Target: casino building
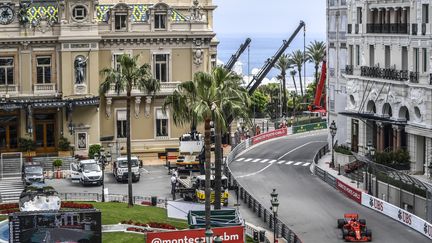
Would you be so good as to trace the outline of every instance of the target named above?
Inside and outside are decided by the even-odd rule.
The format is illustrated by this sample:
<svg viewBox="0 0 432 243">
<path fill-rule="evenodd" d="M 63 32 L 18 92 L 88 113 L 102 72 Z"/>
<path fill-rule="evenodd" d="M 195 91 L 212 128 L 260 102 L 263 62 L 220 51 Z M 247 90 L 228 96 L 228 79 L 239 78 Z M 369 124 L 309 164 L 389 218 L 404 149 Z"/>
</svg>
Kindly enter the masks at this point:
<svg viewBox="0 0 432 243">
<path fill-rule="evenodd" d="M 0 153 L 19 151 L 18 142 L 20 138 L 32 139 L 36 144 L 36 153 L 40 155 L 55 154 L 58 150 L 59 138 L 63 136 L 69 140 L 74 147 L 74 153 L 86 155 L 90 144 L 102 143 L 106 145 L 110 144 L 118 151 L 125 147 L 126 102 L 122 98 L 125 94 L 110 92 L 102 99 L 99 94 L 99 86 L 103 79 L 99 72 L 104 68 L 117 67 L 117 59 L 120 54 L 138 55 L 141 63 L 149 63 L 155 78 L 161 81 L 161 90 L 153 96 L 138 90 L 133 90 L 133 106 L 131 112 L 132 153 L 157 153 L 168 147 L 178 146 L 178 137 L 189 129 L 174 126 L 169 110 L 164 114 L 161 109 L 165 95 L 170 95 L 180 82 L 191 80 L 196 71 L 209 71 L 216 62 L 216 51 L 217 43 L 212 27 L 214 5 L 211 0 L 128 0 L 124 1 L 104 0 L 87 0 L 33 1 L 2 0 L 0 4 Z"/>
</svg>

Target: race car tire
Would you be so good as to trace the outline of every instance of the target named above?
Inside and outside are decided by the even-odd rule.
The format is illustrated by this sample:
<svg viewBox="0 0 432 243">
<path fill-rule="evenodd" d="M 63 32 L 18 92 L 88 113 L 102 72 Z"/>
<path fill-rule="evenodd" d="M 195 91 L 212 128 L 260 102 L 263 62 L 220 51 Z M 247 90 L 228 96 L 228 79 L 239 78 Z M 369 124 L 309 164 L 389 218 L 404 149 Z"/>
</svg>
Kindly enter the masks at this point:
<svg viewBox="0 0 432 243">
<path fill-rule="evenodd" d="M 340 228 L 341 228 L 347 223 L 345 219 L 338 219 L 337 222 L 337 227 Z"/>
<path fill-rule="evenodd" d="M 363 225 L 366 225 L 366 220 L 364 219 L 359 219 L 359 223 Z"/>
<path fill-rule="evenodd" d="M 344 240 L 347 235 L 348 237 L 348 230 L 346 229 L 342 229 L 342 236 Z"/>
<path fill-rule="evenodd" d="M 372 237 L 372 231 L 370 229 L 366 229 L 365 236 L 368 237 Z"/>
</svg>

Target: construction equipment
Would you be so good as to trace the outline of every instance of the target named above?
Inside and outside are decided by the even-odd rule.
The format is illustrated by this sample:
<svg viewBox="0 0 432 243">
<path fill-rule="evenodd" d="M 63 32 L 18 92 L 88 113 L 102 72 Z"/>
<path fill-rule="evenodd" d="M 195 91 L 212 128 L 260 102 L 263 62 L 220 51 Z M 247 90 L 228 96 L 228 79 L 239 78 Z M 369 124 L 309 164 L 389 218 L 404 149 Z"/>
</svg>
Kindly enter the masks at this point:
<svg viewBox="0 0 432 243">
<path fill-rule="evenodd" d="M 282 45 L 273 57 L 268 59 L 264 65 L 259 71 L 253 78 L 247 87 L 249 95 L 252 95 L 254 91 L 258 88 L 262 81 L 274 66 L 278 60 L 289 46 L 294 39 L 303 27 L 305 32 L 305 23 L 302 21 L 300 21 L 299 25 L 291 36 L 288 40 L 284 40 Z"/>
<path fill-rule="evenodd" d="M 323 96 L 323 92 L 326 80 L 326 73 L 327 69 L 325 60 L 323 60 L 323 62 L 321 72 L 321 76 L 318 84 L 317 84 L 315 96 L 314 103 L 310 105 L 308 105 L 308 110 L 313 113 L 317 114 L 325 119 L 326 115 L 325 94 Z M 324 98 L 324 104 L 322 107 L 321 104 L 322 98 Z"/>
<path fill-rule="evenodd" d="M 249 38 L 247 38 L 243 44 L 242 43 L 236 53 L 232 55 L 228 62 L 225 64 L 224 68 L 228 70 L 232 70 L 232 69 L 242 54 L 250 44 L 251 43 L 251 39 Z"/>
</svg>

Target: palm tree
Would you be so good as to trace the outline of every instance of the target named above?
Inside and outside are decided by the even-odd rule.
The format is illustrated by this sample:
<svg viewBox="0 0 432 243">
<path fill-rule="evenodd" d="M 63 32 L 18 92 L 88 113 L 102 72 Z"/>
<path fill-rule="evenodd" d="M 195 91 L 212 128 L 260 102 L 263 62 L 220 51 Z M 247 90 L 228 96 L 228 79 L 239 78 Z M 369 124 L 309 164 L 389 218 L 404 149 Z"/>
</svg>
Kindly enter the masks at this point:
<svg viewBox="0 0 432 243">
<path fill-rule="evenodd" d="M 307 57 L 309 61 L 310 62 L 314 63 L 315 73 L 315 87 L 318 82 L 319 77 L 319 75 L 318 71 L 320 63 L 322 62 L 325 57 L 325 51 L 326 47 L 324 42 L 322 41 L 317 41 L 315 40 L 308 45 L 307 50 Z"/>
<path fill-rule="evenodd" d="M 105 77 L 105 81 L 100 86 L 99 91 L 101 96 L 105 96 L 107 92 L 109 92 L 113 87 L 118 96 L 122 93 L 126 92 L 127 109 L 126 112 L 126 134 L 127 140 L 126 144 L 128 167 L 128 206 L 133 207 L 132 179 L 131 160 L 131 147 L 130 124 L 130 112 L 132 95 L 131 97 L 132 89 L 138 89 L 143 92 L 146 91 L 148 95 L 157 93 L 156 92 L 160 90 L 160 82 L 152 77 L 150 65 L 146 64 L 139 66 L 138 61 L 139 55 L 132 57 L 126 54 L 119 56 L 118 61 L 120 65 L 119 68 L 104 68 L 100 73 Z"/>
<path fill-rule="evenodd" d="M 300 50 L 295 50 L 297 51 L 293 51 L 290 56 L 290 64 L 292 64 L 297 67 L 297 71 L 299 76 L 300 87 L 302 98 L 304 94 L 302 81 L 301 72 L 305 61 L 305 57 L 302 51 Z"/>
<path fill-rule="evenodd" d="M 244 109 L 244 103 L 239 101 L 247 97 L 246 91 L 239 89 L 241 79 L 221 67 L 216 67 L 211 74 L 200 72 L 195 73 L 193 80 L 181 83 L 172 95 L 168 96 L 165 100 L 163 107 L 164 109 L 171 108 L 173 115 L 173 120 L 176 125 L 184 125 L 191 122 L 194 119 L 199 122 L 204 122 L 205 160 L 205 194 L 206 228 L 210 228 L 210 211 L 211 207 L 210 202 L 210 177 L 211 169 L 210 165 L 211 151 L 210 122 L 213 121 L 215 125 L 215 129 L 216 141 L 221 139 L 216 137 L 225 129 L 226 125 L 225 118 L 227 114 L 233 114 L 237 111 Z M 221 177 L 221 165 L 216 158 L 215 173 L 217 177 L 215 180 L 215 198 L 218 192 L 216 190 L 218 187 L 216 179 Z M 220 153 L 220 147 L 216 146 L 215 152 Z M 220 188 L 221 183 L 219 181 L 219 203 L 220 201 Z M 215 201 L 215 207 L 217 206 Z"/>
<path fill-rule="evenodd" d="M 292 76 L 293 83 L 295 90 L 296 95 L 298 95 L 298 92 L 296 84 L 295 76 L 297 73 L 298 72 L 294 69 L 293 68 L 290 72 L 291 78 Z"/>
<path fill-rule="evenodd" d="M 281 56 L 277 61 L 275 67 L 280 70 L 280 74 L 278 77 L 282 80 L 283 92 L 283 100 L 282 104 L 283 114 L 285 114 L 286 116 L 287 108 L 286 88 L 286 71 L 290 66 L 288 55 L 284 53 Z"/>
<path fill-rule="evenodd" d="M 222 135 L 227 129 L 230 124 L 227 124 L 229 118 L 235 119 L 240 117 L 248 119 L 248 108 L 250 104 L 249 96 L 246 90 L 241 87 L 242 83 L 242 78 L 233 72 L 221 67 L 216 67 L 212 72 L 213 79 L 217 88 L 217 92 L 216 96 L 218 100 L 218 103 L 216 103 L 221 110 L 223 115 L 223 121 L 219 120 L 215 120 L 215 194 L 214 209 L 221 209 L 221 199 L 222 177 L 222 160 L 223 156 L 222 149 Z"/>
</svg>

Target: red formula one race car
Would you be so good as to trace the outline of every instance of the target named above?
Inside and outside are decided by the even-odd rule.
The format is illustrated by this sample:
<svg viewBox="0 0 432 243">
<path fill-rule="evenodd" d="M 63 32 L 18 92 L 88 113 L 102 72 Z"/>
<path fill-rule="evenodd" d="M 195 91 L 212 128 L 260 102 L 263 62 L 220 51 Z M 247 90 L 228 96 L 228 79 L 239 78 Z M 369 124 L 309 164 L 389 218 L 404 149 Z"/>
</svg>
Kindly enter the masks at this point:
<svg viewBox="0 0 432 243">
<path fill-rule="evenodd" d="M 368 242 L 372 241 L 372 231 L 366 227 L 366 220 L 364 219 L 358 219 L 358 214 L 344 214 L 344 219 L 338 219 L 337 223 L 338 229 L 339 227 L 342 231 L 342 236 L 345 241 L 350 242 Z"/>
</svg>

